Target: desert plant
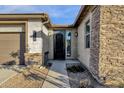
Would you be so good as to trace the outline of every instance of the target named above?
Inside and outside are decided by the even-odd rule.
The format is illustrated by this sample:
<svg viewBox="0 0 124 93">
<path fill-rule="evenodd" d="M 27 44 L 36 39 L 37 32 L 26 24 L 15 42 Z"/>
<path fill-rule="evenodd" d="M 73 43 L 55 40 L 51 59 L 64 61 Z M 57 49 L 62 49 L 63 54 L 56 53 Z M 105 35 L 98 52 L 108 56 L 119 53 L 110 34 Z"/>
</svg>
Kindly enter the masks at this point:
<svg viewBox="0 0 124 93">
<path fill-rule="evenodd" d="M 18 52 L 13 52 L 13 50 L 10 54 L 11 57 L 16 58 L 18 57 Z"/>
<path fill-rule="evenodd" d="M 67 70 L 74 73 L 80 72 L 84 72 L 86 70 L 84 68 L 78 65 L 72 65 L 74 66 L 67 67 Z"/>
</svg>

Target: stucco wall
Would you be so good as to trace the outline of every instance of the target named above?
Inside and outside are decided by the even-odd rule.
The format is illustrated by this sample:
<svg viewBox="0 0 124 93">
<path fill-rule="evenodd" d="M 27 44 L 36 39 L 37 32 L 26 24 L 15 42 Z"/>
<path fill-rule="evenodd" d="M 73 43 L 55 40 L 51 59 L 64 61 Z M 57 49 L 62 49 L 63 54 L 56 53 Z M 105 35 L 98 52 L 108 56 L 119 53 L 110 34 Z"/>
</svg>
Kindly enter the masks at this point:
<svg viewBox="0 0 124 93">
<path fill-rule="evenodd" d="M 48 40 L 47 42 L 48 36 L 48 30 L 44 25 L 43 27 L 40 19 L 38 20 L 29 20 L 28 23 L 28 46 L 29 50 L 28 48 L 30 54 L 31 53 L 41 53 L 47 51 L 48 51 Z M 37 36 L 36 41 L 33 41 L 33 36 L 32 38 L 33 34 L 33 31 L 36 31 L 37 32 Z"/>
<path fill-rule="evenodd" d="M 88 69 L 94 77 L 95 78 L 100 82 L 102 82 L 99 77 L 99 50 L 100 44 L 99 40 L 100 36 L 99 37 L 100 27 L 100 6 L 92 6 L 94 7 L 90 7 L 86 16 L 84 16 L 84 18 L 82 22 L 79 26 L 77 30 L 78 30 L 78 45 L 77 43 L 78 48 L 77 46 L 78 52 L 78 58 Z M 88 19 L 90 19 L 91 30 L 89 31 L 91 32 L 90 35 L 90 48 L 86 49 L 88 48 L 85 48 L 85 24 Z"/>
<path fill-rule="evenodd" d="M 36 41 L 33 41 L 33 31 L 37 31 L 37 32 L 41 31 L 41 21 L 39 20 L 29 20 L 28 23 L 28 52 L 31 53 L 41 53 L 42 51 L 43 44 L 42 46 L 43 39 L 39 37 L 39 39 L 38 37 Z"/>
<path fill-rule="evenodd" d="M 65 31 L 70 31 L 71 33 L 71 56 L 69 57 L 66 56 L 66 59 L 77 59 L 77 37 L 75 35 L 76 29 L 69 29 L 71 30 L 67 30 Z M 65 49 L 66 52 L 65 53 L 68 51 Z"/>
<path fill-rule="evenodd" d="M 80 61 L 81 62 L 87 67 L 89 68 L 90 58 L 90 48 L 85 48 L 85 24 L 91 17 L 91 13 L 89 13 L 84 19 L 81 23 L 77 29 L 78 33 L 77 44 L 77 49 L 78 53 L 77 56 Z"/>
<path fill-rule="evenodd" d="M 100 11 L 100 48 L 99 71 L 99 75 L 101 79 L 103 79 L 105 84 L 110 85 L 116 86 L 120 86 L 124 85 L 124 6 L 101 6 Z"/>
<path fill-rule="evenodd" d="M 42 48 L 43 46 L 43 52 L 45 52 L 49 51 L 49 34 L 48 36 L 49 32 L 49 30 L 50 29 L 46 28 L 47 27 L 43 25 L 43 28 L 41 36 L 43 40 L 42 46 L 43 44 Z"/>
<path fill-rule="evenodd" d="M 42 64 L 44 63 L 44 53 L 48 51 L 49 49 L 48 36 L 48 32 L 49 30 L 43 25 L 42 24 L 41 20 L 39 19 L 30 19 L 32 20 L 28 20 L 28 52 L 29 53 L 25 54 L 26 58 L 26 61 L 34 61 L 35 63 Z M 33 41 L 33 31 L 36 31 L 37 35 L 36 33 L 36 41 Z M 36 57 L 33 57 L 34 56 Z"/>
<path fill-rule="evenodd" d="M 53 45 L 53 34 L 54 34 L 53 30 L 49 30 L 49 59 L 53 59 L 53 50 L 54 52 Z"/>
</svg>

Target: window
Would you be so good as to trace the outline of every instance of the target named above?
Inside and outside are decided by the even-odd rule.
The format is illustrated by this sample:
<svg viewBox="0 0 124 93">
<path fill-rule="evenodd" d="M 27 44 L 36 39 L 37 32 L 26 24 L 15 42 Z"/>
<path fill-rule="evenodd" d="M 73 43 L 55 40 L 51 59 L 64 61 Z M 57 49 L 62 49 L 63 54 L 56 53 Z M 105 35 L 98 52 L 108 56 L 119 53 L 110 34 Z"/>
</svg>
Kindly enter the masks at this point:
<svg viewBox="0 0 124 93">
<path fill-rule="evenodd" d="M 36 31 L 33 31 L 33 41 L 36 41 L 37 33 Z"/>
<path fill-rule="evenodd" d="M 71 33 L 72 32 L 68 31 L 66 33 L 66 49 L 67 53 L 66 51 L 67 55 L 66 53 L 67 57 L 70 57 L 71 55 Z"/>
<path fill-rule="evenodd" d="M 88 20 L 85 25 L 85 46 L 86 48 L 90 48 L 90 20 Z"/>
</svg>

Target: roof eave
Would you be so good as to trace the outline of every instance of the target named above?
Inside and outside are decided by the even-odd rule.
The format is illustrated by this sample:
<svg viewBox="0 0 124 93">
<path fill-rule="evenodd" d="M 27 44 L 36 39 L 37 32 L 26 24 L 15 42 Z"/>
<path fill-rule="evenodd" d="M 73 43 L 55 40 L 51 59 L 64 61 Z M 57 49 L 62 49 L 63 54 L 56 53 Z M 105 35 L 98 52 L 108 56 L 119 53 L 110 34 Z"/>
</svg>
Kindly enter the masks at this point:
<svg viewBox="0 0 124 93">
<path fill-rule="evenodd" d="M 79 16 L 81 15 L 81 13 L 83 10 L 85 6 L 86 5 L 82 5 L 76 18 L 73 24 L 71 25 L 75 26 L 75 23 L 76 25 L 78 18 L 79 20 Z"/>
<path fill-rule="evenodd" d="M 50 21 L 46 24 L 45 24 L 48 28 L 51 27 L 50 19 L 49 18 L 48 14 L 44 13 L 24 13 L 22 14 L 0 14 L 0 21 L 6 21 L 17 20 L 21 21 L 19 20 L 25 21 L 23 20 L 34 19 L 41 19 L 42 22 L 44 22 L 48 20 Z"/>
<path fill-rule="evenodd" d="M 78 27 L 87 14 L 91 9 L 91 11 L 97 6 L 95 5 L 84 5 L 86 6 L 82 6 L 78 15 L 73 25 L 74 27 Z"/>
</svg>

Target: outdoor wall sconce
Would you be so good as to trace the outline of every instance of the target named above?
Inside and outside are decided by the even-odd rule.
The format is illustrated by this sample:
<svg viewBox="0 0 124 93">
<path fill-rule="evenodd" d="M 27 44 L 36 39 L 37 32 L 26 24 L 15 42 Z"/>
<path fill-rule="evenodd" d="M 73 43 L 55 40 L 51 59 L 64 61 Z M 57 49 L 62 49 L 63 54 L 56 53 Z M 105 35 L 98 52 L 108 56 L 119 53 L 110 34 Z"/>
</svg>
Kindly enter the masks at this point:
<svg viewBox="0 0 124 93">
<path fill-rule="evenodd" d="M 36 31 L 33 31 L 33 41 L 36 41 L 37 33 Z"/>
<path fill-rule="evenodd" d="M 75 32 L 75 37 L 78 37 L 78 32 Z"/>
</svg>

